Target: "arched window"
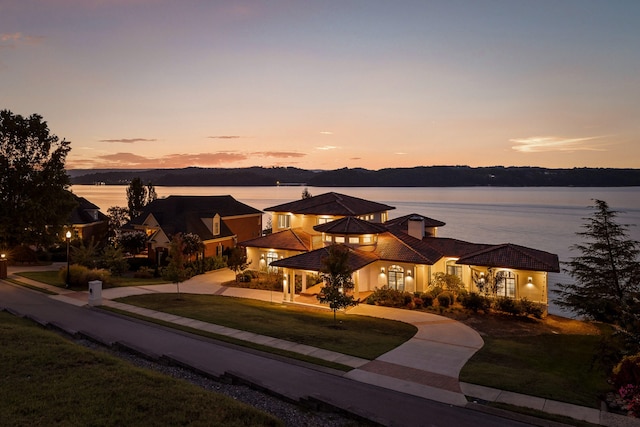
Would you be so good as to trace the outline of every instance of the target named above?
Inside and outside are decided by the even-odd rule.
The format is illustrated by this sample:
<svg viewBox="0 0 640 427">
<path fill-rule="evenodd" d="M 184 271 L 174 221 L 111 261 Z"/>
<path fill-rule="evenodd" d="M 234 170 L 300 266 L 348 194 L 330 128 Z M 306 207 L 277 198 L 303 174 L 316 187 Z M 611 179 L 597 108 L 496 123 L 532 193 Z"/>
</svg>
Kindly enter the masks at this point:
<svg viewBox="0 0 640 427">
<path fill-rule="evenodd" d="M 507 270 L 501 270 L 496 273 L 496 284 L 497 296 L 505 296 L 511 298 L 515 298 L 516 282 L 516 278 L 515 274 L 511 271 Z"/>
<path fill-rule="evenodd" d="M 397 265 L 392 265 L 388 270 L 388 287 L 400 291 L 404 291 L 404 269 Z"/>
</svg>

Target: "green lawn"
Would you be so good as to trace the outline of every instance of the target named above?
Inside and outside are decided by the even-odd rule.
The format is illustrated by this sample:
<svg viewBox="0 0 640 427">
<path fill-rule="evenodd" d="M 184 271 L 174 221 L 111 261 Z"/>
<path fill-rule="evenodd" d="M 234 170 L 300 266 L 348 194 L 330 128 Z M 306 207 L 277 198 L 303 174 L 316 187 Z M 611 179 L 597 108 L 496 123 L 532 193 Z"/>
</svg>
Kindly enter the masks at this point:
<svg viewBox="0 0 640 427">
<path fill-rule="evenodd" d="M 60 278 L 57 270 L 55 271 L 29 271 L 16 273 L 17 275 L 44 283 L 50 285 L 60 287 L 65 287 L 65 282 Z M 159 278 L 151 278 L 145 279 L 126 277 L 118 277 L 112 276 L 110 287 L 136 286 L 140 286 L 171 283 Z"/>
<path fill-rule="evenodd" d="M 26 320 L 17 318 L 7 313 L 0 313 L 0 365 L 2 369 L 2 380 L 0 384 L 0 412 L 5 424 L 19 426 L 77 425 L 129 425 L 144 426 L 177 425 L 207 426 L 214 425 L 237 426 L 282 426 L 280 421 L 247 405 L 221 395 L 206 391 L 194 385 L 147 370 L 134 367 L 116 358 L 78 346 L 51 332 L 43 329 Z"/>
<path fill-rule="evenodd" d="M 148 294 L 122 298 L 117 301 L 129 304 L 247 331 L 334 351 L 367 359 L 373 359 L 389 351 L 411 338 L 418 331 L 415 326 L 396 321 L 338 313 L 337 317 L 338 325 L 334 323 L 332 312 L 328 310 L 314 309 L 292 305 L 277 304 L 255 300 L 235 298 L 212 295 L 172 294 Z"/>
<path fill-rule="evenodd" d="M 599 408 L 598 397 L 611 389 L 606 380 L 606 375 L 593 358 L 602 337 L 597 335 L 541 334 L 542 335 L 503 337 L 499 338 L 483 337 L 485 344 L 464 367 L 460 375 L 462 381 L 575 404 L 583 406 Z"/>
</svg>

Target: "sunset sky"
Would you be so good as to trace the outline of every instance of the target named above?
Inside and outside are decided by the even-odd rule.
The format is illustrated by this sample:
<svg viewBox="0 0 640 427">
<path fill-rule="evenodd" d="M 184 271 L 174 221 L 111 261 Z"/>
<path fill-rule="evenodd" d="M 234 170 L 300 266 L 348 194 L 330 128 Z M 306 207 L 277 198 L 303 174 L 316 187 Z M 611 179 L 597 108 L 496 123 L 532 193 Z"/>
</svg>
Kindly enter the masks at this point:
<svg viewBox="0 0 640 427">
<path fill-rule="evenodd" d="M 363 1 L 65 0 L 0 0 L 0 107 L 22 115 L 41 114 L 53 133 L 72 142 L 67 168 L 131 168 L 289 166 L 311 169 L 411 167 L 436 165 L 578 167 L 640 167 L 640 0 L 471 0 Z"/>
</svg>

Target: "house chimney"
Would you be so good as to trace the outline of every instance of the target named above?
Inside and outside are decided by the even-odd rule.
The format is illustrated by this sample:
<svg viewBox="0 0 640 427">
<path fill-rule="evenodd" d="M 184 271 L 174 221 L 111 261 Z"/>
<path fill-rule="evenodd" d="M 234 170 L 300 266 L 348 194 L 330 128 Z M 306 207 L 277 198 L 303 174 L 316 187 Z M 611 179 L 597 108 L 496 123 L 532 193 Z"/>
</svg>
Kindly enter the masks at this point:
<svg viewBox="0 0 640 427">
<path fill-rule="evenodd" d="M 425 236 L 425 231 L 424 218 L 419 216 L 411 216 L 408 221 L 408 227 L 407 234 L 415 238 L 422 240 Z"/>
</svg>

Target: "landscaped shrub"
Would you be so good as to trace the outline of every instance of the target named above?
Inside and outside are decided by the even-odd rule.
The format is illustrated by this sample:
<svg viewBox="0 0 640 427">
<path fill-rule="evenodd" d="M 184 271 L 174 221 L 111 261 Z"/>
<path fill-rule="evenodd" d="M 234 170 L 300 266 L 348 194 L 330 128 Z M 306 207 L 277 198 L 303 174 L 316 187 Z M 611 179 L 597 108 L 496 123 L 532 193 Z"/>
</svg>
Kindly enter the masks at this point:
<svg viewBox="0 0 640 427">
<path fill-rule="evenodd" d="M 154 271 L 153 269 L 148 267 L 142 266 L 134 273 L 133 277 L 135 278 L 146 279 L 153 278 L 154 276 Z"/>
<path fill-rule="evenodd" d="M 486 297 L 475 292 L 472 292 L 465 295 L 464 296 L 461 301 L 462 306 L 466 309 L 472 310 L 475 314 L 480 310 L 486 313 L 491 306 L 491 301 Z"/>
<path fill-rule="evenodd" d="M 453 304 L 453 294 L 449 292 L 445 291 L 446 292 L 441 292 L 437 297 L 438 303 L 440 307 L 447 308 L 451 305 Z"/>
<path fill-rule="evenodd" d="M 435 300 L 444 290 L 443 287 L 437 284 L 431 284 L 427 291 L 425 292 L 429 293 Z"/>
<path fill-rule="evenodd" d="M 204 260 L 204 271 L 211 271 L 223 268 L 227 266 L 226 262 L 223 256 L 217 256 L 215 257 L 206 257 Z"/>
<path fill-rule="evenodd" d="M 396 290 L 385 286 L 381 288 L 376 288 L 372 294 L 367 298 L 367 304 L 384 306 L 393 307 L 402 307 L 406 305 L 405 294 L 401 291 Z M 410 298 L 412 296 L 409 294 Z"/>
<path fill-rule="evenodd" d="M 103 287 L 110 285 L 111 279 L 111 275 L 107 270 L 101 269 L 92 269 L 76 264 L 69 266 L 69 273 L 68 282 L 67 281 L 67 267 L 62 267 L 58 273 L 58 277 L 64 282 L 69 284 L 70 287 L 75 288 L 87 288 L 90 281 L 98 280 L 102 281 Z"/>
<path fill-rule="evenodd" d="M 517 315 L 521 314 L 520 304 L 519 304 L 514 300 L 508 297 L 497 297 L 493 303 L 493 307 L 496 311 L 500 311 L 509 314 L 513 315 Z"/>
<path fill-rule="evenodd" d="M 131 257 L 127 259 L 128 264 L 130 270 L 135 272 L 139 270 L 139 269 L 143 267 L 148 268 L 154 268 L 155 265 L 153 261 L 147 257 Z"/>
<path fill-rule="evenodd" d="M 522 314 L 526 316 L 530 315 L 538 319 L 541 319 L 544 312 L 544 305 L 532 302 L 526 298 L 522 298 L 521 300 L 517 302 L 519 310 Z"/>
<path fill-rule="evenodd" d="M 422 298 L 413 296 L 413 302 L 414 308 L 419 309 L 421 309 L 422 308 L 424 304 Z"/>
<path fill-rule="evenodd" d="M 421 294 L 420 295 L 421 300 L 422 298 L 424 308 L 425 307 L 429 307 L 433 306 L 434 296 L 429 293 L 423 293 Z"/>
</svg>

